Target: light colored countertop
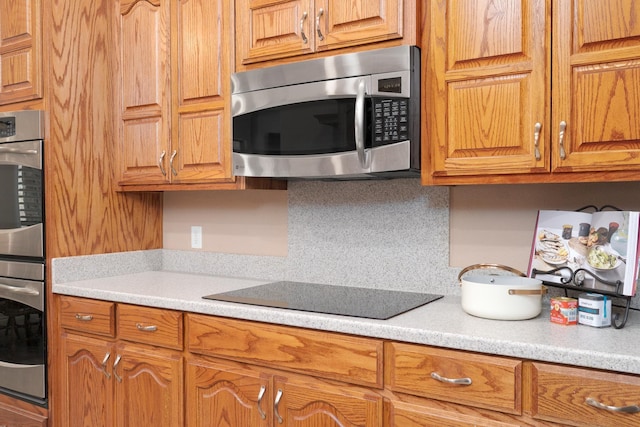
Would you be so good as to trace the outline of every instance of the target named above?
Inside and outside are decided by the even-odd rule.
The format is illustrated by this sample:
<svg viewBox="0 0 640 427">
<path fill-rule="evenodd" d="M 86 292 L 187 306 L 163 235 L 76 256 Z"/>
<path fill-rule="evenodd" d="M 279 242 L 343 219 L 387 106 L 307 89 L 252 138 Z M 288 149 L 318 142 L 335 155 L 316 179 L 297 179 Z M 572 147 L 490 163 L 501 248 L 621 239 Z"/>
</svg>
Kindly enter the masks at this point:
<svg viewBox="0 0 640 427">
<path fill-rule="evenodd" d="M 387 320 L 374 320 L 272 308 L 206 300 L 203 296 L 267 283 L 274 280 L 245 279 L 201 274 L 180 273 L 160 270 L 129 273 L 121 275 L 56 283 L 54 278 L 53 289 L 55 293 L 199 313 L 359 335 L 478 352 L 630 373 L 640 374 L 640 315 L 632 311 L 626 326 L 622 329 L 559 325 L 550 322 L 547 308 L 535 319 L 521 321 L 500 321 L 477 318 L 467 314 L 462 310 L 459 296 L 448 296 Z"/>
</svg>

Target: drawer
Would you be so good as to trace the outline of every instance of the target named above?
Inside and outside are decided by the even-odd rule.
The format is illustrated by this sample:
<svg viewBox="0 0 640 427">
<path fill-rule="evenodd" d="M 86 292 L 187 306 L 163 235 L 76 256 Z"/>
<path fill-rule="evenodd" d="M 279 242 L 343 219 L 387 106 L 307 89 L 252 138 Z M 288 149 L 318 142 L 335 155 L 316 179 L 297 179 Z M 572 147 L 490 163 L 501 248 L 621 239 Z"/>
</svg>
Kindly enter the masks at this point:
<svg viewBox="0 0 640 427">
<path fill-rule="evenodd" d="M 532 401 L 531 410 L 533 418 L 580 426 L 640 426 L 640 413 L 628 413 L 618 412 L 612 409 L 597 408 L 588 404 L 586 400 L 591 399 L 595 402 L 615 408 L 634 407 L 640 408 L 640 376 L 599 371 L 595 370 L 540 363 L 531 363 Z"/>
<path fill-rule="evenodd" d="M 111 302 L 65 296 L 59 296 L 60 310 L 60 321 L 63 328 L 84 332 L 112 337 L 115 337 L 115 303 Z"/>
<path fill-rule="evenodd" d="M 119 304 L 117 316 L 118 337 L 121 339 L 179 350 L 183 349 L 183 326 L 182 313 L 177 311 L 124 304 Z"/>
<path fill-rule="evenodd" d="M 189 332 L 187 342 L 188 350 L 194 353 L 230 359 L 285 370 L 377 388 L 382 388 L 382 366 L 383 346 L 381 340 L 306 329 L 187 313 Z"/>
<path fill-rule="evenodd" d="M 508 358 L 484 355 L 454 350 L 448 350 L 412 344 L 389 342 L 385 344 L 385 382 L 390 389 L 397 392 L 495 410 L 513 414 L 522 414 L 522 361 Z M 458 384 L 446 380 L 460 380 Z"/>
</svg>

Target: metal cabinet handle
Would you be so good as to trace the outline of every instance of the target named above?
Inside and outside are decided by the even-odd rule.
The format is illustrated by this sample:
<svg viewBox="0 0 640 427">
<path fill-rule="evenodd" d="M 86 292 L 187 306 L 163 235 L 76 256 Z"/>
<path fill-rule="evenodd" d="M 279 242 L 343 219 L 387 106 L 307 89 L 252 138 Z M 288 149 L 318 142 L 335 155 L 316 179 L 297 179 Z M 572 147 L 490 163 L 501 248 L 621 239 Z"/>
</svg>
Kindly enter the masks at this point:
<svg viewBox="0 0 640 427">
<path fill-rule="evenodd" d="M 91 315 L 85 315 L 77 313 L 75 316 L 76 319 L 80 321 L 84 321 L 87 322 L 93 320 L 93 316 Z"/>
<path fill-rule="evenodd" d="M 118 382 L 122 382 L 122 377 L 119 376 L 116 371 L 117 367 L 121 361 L 121 355 L 117 355 L 113 367 L 113 374 Z"/>
<path fill-rule="evenodd" d="M 158 329 L 156 325 L 151 325 L 145 326 L 139 323 L 136 323 L 136 326 L 137 330 L 145 332 L 154 332 Z"/>
<path fill-rule="evenodd" d="M 534 139 L 535 157 L 536 161 L 541 159 L 541 154 L 539 148 L 539 142 L 542 125 L 541 123 L 537 122 L 534 127 Z"/>
<path fill-rule="evenodd" d="M 283 391 L 280 389 L 278 389 L 274 403 L 274 409 L 275 415 L 278 421 L 278 423 L 282 424 L 283 423 L 283 419 L 280 415 L 278 409 L 279 404 L 283 394 Z"/>
<path fill-rule="evenodd" d="M 366 84 L 364 78 L 358 81 L 355 105 L 354 123 L 355 137 L 355 142 L 358 158 L 363 169 L 369 168 L 369 158 L 368 154 L 365 150 L 364 122 L 365 108 L 365 104 Z"/>
<path fill-rule="evenodd" d="M 560 130 L 559 135 L 559 141 L 560 157 L 563 161 L 566 157 L 566 152 L 564 146 L 564 140 L 567 123 L 565 121 L 561 121 L 559 127 Z"/>
<path fill-rule="evenodd" d="M 301 19 L 300 20 L 300 29 L 301 37 L 303 41 L 304 45 L 308 43 L 308 40 L 305 34 L 304 29 L 304 22 L 306 19 L 308 15 L 309 14 L 305 11 L 303 14 Z"/>
<path fill-rule="evenodd" d="M 14 294 L 31 295 L 37 296 L 39 293 L 37 290 L 29 288 L 12 286 L 10 285 L 0 283 L 0 289 L 8 291 L 14 293 Z"/>
<path fill-rule="evenodd" d="M 166 155 L 166 151 L 163 150 L 163 151 L 160 156 L 158 161 L 158 165 L 160 169 L 163 176 L 166 176 L 166 172 L 164 168 L 163 163 L 164 158 Z"/>
<path fill-rule="evenodd" d="M 173 176 L 177 176 L 178 173 L 174 167 L 174 160 L 177 154 L 177 150 L 174 150 L 170 158 L 169 164 L 170 162 L 170 168 L 172 172 Z"/>
<path fill-rule="evenodd" d="M 257 409 L 261 419 L 265 420 L 266 419 L 266 415 L 264 411 L 262 410 L 261 406 L 261 402 L 265 393 L 266 389 L 267 388 L 263 385 L 262 385 L 259 391 L 257 401 Z"/>
<path fill-rule="evenodd" d="M 320 23 L 320 19 L 324 12 L 323 8 L 320 8 L 316 16 L 316 26 L 318 38 L 321 41 L 325 40 L 321 30 Z"/>
<path fill-rule="evenodd" d="M 110 357 L 110 352 L 107 352 L 102 362 L 102 368 L 103 372 L 107 378 L 108 379 L 112 378 L 111 377 L 111 374 L 107 371 L 106 366 L 108 361 Z"/>
<path fill-rule="evenodd" d="M 452 379 L 440 376 L 440 375 L 433 371 L 430 375 L 432 378 L 438 381 L 445 383 L 460 385 L 471 385 L 473 381 L 469 378 L 462 378 Z"/>
<path fill-rule="evenodd" d="M 636 405 L 625 406 L 621 407 L 605 405 L 592 398 L 587 398 L 585 403 L 591 406 L 596 408 L 618 413 L 627 413 L 629 414 L 640 413 L 640 406 Z"/>
</svg>

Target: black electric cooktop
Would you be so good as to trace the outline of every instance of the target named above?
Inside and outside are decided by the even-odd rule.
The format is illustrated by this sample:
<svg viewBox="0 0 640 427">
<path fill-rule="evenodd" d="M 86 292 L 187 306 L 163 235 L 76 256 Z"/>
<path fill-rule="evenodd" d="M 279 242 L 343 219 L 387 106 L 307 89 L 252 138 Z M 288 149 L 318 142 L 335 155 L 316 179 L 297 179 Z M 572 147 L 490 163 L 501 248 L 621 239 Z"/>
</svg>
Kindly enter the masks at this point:
<svg viewBox="0 0 640 427">
<path fill-rule="evenodd" d="M 228 292 L 209 295 L 202 297 L 206 299 L 304 311 L 385 320 L 441 298 L 443 295 L 353 287 L 286 281 L 281 281 Z"/>
</svg>

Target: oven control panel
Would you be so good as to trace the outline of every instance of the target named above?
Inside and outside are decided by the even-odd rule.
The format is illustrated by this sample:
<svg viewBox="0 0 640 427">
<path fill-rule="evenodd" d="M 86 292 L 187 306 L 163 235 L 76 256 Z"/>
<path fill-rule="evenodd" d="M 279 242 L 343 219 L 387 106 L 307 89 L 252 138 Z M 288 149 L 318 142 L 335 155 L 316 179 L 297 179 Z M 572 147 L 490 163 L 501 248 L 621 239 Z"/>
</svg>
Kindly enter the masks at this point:
<svg viewBox="0 0 640 427">
<path fill-rule="evenodd" d="M 3 138 L 15 136 L 16 132 L 15 121 L 15 117 L 2 117 L 0 120 L 0 138 Z"/>
</svg>

